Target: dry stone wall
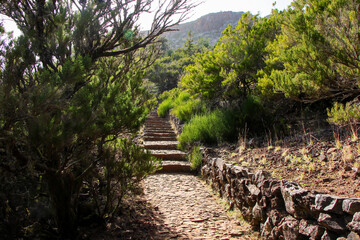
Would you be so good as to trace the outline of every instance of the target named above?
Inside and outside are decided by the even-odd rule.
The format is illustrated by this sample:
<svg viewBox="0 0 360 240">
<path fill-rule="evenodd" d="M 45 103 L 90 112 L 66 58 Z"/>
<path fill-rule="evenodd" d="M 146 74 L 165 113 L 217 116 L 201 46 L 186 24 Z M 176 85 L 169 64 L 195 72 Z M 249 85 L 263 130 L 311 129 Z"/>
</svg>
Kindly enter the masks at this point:
<svg viewBox="0 0 360 240">
<path fill-rule="evenodd" d="M 179 135 L 182 133 L 183 128 L 184 124 L 182 123 L 180 119 L 175 116 L 170 114 L 169 120 L 176 134 Z"/>
<path fill-rule="evenodd" d="M 224 197 L 228 199 L 231 206 L 240 209 L 244 217 L 255 229 L 259 230 L 263 239 L 289 239 L 293 240 L 300 239 L 359 239 L 360 229 L 360 199 L 345 198 L 323 194 L 318 192 L 306 190 L 294 182 L 272 179 L 269 173 L 261 170 L 253 174 L 249 169 L 242 167 L 227 163 L 219 158 L 212 158 L 208 153 L 209 150 L 203 149 L 204 155 L 201 173 L 208 183 Z"/>
</svg>

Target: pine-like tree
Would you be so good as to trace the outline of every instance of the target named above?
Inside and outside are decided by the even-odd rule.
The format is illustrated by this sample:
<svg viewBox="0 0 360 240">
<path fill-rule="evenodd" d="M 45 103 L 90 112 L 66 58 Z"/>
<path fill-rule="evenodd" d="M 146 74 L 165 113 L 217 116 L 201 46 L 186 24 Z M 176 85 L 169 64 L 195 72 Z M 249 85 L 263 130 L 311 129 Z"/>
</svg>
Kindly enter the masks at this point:
<svg viewBox="0 0 360 240">
<path fill-rule="evenodd" d="M 187 0 L 163 1 L 155 15 L 151 29 L 146 34 L 140 33 L 137 21 L 140 15 L 149 12 L 153 1 L 143 0 L 134 1 L 112 0 L 27 0 L 23 1 L 1 1 L 0 13 L 6 15 L 15 21 L 22 34 L 18 39 L 2 42 L 1 60 L 2 68 L 0 78 L 0 128 L 2 156 L 0 161 L 1 191 L 0 200 L 8 204 L 0 206 L 4 225 L 12 225 L 7 214 L 15 214 L 15 209 L 30 209 L 41 200 L 45 204 L 50 202 L 61 238 L 75 238 L 79 215 L 80 193 L 94 197 L 88 200 L 97 206 L 97 215 L 110 217 L 120 203 L 116 199 L 127 192 L 132 182 L 154 169 L 151 158 L 132 145 L 118 139 L 128 137 L 135 133 L 145 118 L 151 103 L 151 97 L 142 86 L 144 69 L 152 63 L 156 54 L 156 47 L 148 48 L 156 41 L 157 37 L 185 19 L 188 11 L 195 6 Z M 26 189 L 28 198 L 26 207 L 17 205 L 20 189 Z"/>
</svg>

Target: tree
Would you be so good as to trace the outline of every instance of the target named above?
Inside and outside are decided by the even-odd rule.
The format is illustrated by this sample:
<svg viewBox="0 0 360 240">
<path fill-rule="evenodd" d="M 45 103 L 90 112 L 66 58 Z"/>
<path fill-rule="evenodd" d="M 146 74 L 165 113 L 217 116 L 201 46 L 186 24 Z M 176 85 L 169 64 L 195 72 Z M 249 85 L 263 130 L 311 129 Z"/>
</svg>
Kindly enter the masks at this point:
<svg viewBox="0 0 360 240">
<path fill-rule="evenodd" d="M 269 49 L 272 53 L 267 61 L 268 69 L 259 82 L 260 89 L 266 92 L 282 93 L 287 97 L 303 102 L 315 102 L 321 100 L 341 100 L 352 99 L 360 94 L 359 85 L 359 29 L 360 17 L 358 1 L 342 0 L 331 1 L 327 0 L 318 1 L 312 0 L 298 0 L 293 2 L 290 8 L 281 15 L 282 32 L 273 44 L 269 45 Z"/>
<path fill-rule="evenodd" d="M 224 31 L 214 51 L 205 53 L 196 57 L 194 64 L 188 67 L 186 72 L 181 81 L 181 86 L 188 89 L 195 94 L 199 94 L 201 98 L 208 101 L 210 100 L 218 104 L 221 102 L 233 105 L 237 105 L 241 102 L 250 94 L 251 94 L 257 83 L 257 72 L 265 66 L 265 59 L 268 53 L 265 49 L 268 43 L 275 38 L 278 28 L 273 18 L 261 18 L 245 13 L 239 21 L 237 27 L 228 26 Z"/>
<path fill-rule="evenodd" d="M 201 39 L 194 44 L 191 33 L 189 31 L 189 37 L 186 41 L 184 48 L 174 49 L 176 50 L 169 50 L 167 46 L 161 50 L 165 53 L 161 58 L 157 59 L 154 64 L 149 70 L 147 74 L 149 81 L 155 83 L 158 89 L 159 94 L 177 87 L 181 77 L 183 74 L 187 66 L 194 63 L 194 57 L 196 53 L 201 53 L 211 49 L 207 41 L 203 39 Z M 164 42 L 167 40 L 163 40 Z"/>
<path fill-rule="evenodd" d="M 185 19 L 189 10 L 196 6 L 187 0 L 163 1 L 155 15 L 151 29 L 144 35 L 140 33 L 136 22 L 140 15 L 150 11 L 152 1 L 127 1 L 71 0 L 65 1 L 27 0 L 25 1 L 6 1 L 1 4 L 0 13 L 8 16 L 15 21 L 23 35 L 15 40 L 9 40 L 7 45 L 3 45 L 2 66 L 0 86 L 0 146 L 4 150 L 0 165 L 2 180 L 1 188 L 8 190 L 0 196 L 8 204 L 1 206 L 1 212 L 15 212 L 19 187 L 18 180 L 26 182 L 25 188 L 28 193 L 27 206 L 21 206 L 22 209 L 31 209 L 40 199 L 45 205 L 48 201 L 55 214 L 56 223 L 62 238 L 75 238 L 79 217 L 80 193 L 94 197 L 88 201 L 95 202 L 103 209 L 97 213 L 102 216 L 111 215 L 119 204 L 114 201 L 113 190 L 123 195 L 129 190 L 129 186 L 147 173 L 153 171 L 155 167 L 152 159 L 128 142 L 119 141 L 119 138 L 130 138 L 137 131 L 144 120 L 152 103 L 151 97 L 141 85 L 145 69 L 152 64 L 157 53 L 156 48 L 147 47 L 156 42 L 159 35 L 170 30 L 178 23 Z M 4 221 L 9 218 L 5 213 Z"/>
</svg>

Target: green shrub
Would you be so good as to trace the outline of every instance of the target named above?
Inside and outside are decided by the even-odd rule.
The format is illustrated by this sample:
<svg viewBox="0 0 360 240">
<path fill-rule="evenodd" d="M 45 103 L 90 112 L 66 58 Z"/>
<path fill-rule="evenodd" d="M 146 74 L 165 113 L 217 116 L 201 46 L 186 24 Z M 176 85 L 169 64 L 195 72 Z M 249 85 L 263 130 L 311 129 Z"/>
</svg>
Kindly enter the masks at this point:
<svg viewBox="0 0 360 240">
<path fill-rule="evenodd" d="M 161 103 L 160 104 L 157 110 L 159 116 L 162 117 L 166 117 L 168 114 L 171 108 L 173 108 L 173 100 L 170 98 L 169 98 L 165 100 Z"/>
<path fill-rule="evenodd" d="M 201 103 L 199 99 L 193 99 L 191 98 L 187 100 L 182 102 L 175 103 L 175 105 L 173 109 L 171 110 L 171 114 L 175 115 L 178 118 L 183 122 L 188 122 L 191 118 L 193 116 L 197 113 L 201 112 L 202 110 Z"/>
<path fill-rule="evenodd" d="M 236 137 L 235 118 L 234 113 L 230 111 L 226 110 L 216 110 L 212 112 L 204 115 L 196 115 L 185 125 L 182 133 L 179 138 L 180 146 L 183 149 L 192 144 L 196 142 L 201 142 L 209 144 L 215 144 L 227 140 L 231 140 Z"/>
<path fill-rule="evenodd" d="M 202 160 L 203 156 L 199 146 L 195 146 L 192 150 L 190 154 L 189 155 L 189 159 L 191 163 L 191 169 L 194 170 L 198 171 L 201 167 Z"/>
<path fill-rule="evenodd" d="M 332 108 L 328 110 L 328 121 L 333 124 L 340 126 L 345 126 L 360 123 L 360 105 L 347 103 L 346 105 L 336 102 Z"/>
<path fill-rule="evenodd" d="M 163 93 L 160 98 L 165 100 L 159 105 L 158 110 L 158 114 L 160 117 L 164 117 L 168 115 L 168 114 L 171 109 L 171 114 L 176 116 L 178 118 L 183 122 L 188 122 L 193 115 L 202 111 L 202 105 L 199 99 L 194 99 L 189 93 L 184 91 L 180 92 L 179 89 L 175 90 L 168 91 Z"/>
<path fill-rule="evenodd" d="M 334 106 L 330 109 L 328 109 L 328 122 L 332 124 L 334 124 L 341 127 L 348 126 L 351 130 L 353 135 L 357 140 L 358 133 L 357 135 L 357 130 L 355 126 L 360 123 L 360 106 L 359 102 L 356 102 L 352 104 L 350 103 L 346 103 L 346 105 L 340 104 L 342 103 L 335 102 Z"/>
</svg>

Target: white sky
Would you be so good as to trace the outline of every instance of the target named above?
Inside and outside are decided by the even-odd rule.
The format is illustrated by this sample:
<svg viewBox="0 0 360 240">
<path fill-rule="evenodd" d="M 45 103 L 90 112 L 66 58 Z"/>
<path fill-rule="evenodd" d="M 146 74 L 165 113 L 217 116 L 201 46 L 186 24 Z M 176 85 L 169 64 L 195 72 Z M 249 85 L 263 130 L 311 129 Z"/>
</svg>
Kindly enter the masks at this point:
<svg viewBox="0 0 360 240">
<path fill-rule="evenodd" d="M 241 11 L 245 12 L 249 11 L 253 14 L 259 14 L 263 17 L 270 14 L 273 8 L 273 4 L 275 0 L 192 0 L 195 2 L 204 2 L 197 7 L 196 7 L 190 15 L 189 14 L 190 18 L 186 21 L 192 21 L 198 19 L 198 18 L 207 14 L 212 13 L 224 11 L 230 11 L 237 12 Z M 150 28 L 152 21 L 152 17 L 150 14 L 143 16 L 140 18 L 141 29 L 145 30 Z M 4 26 L 7 31 L 14 31 L 15 36 L 19 35 L 19 30 L 16 28 L 15 24 L 8 20 L 4 20 Z M 289 6 L 292 0 L 276 0 L 276 3 L 275 8 L 282 10 Z M 158 0 L 154 0 L 155 4 Z"/>
<path fill-rule="evenodd" d="M 199 17 L 213 12 L 228 11 L 238 12 L 242 11 L 245 12 L 249 11 L 253 14 L 259 14 L 263 17 L 270 14 L 273 8 L 273 3 L 276 1 L 275 8 L 282 10 L 286 8 L 293 1 L 291 0 L 203 0 L 204 3 L 197 7 L 194 11 L 195 15 L 194 14 L 195 19 L 199 18 Z"/>
<path fill-rule="evenodd" d="M 224 11 L 228 11 L 239 12 L 241 11 L 246 12 L 250 12 L 253 14 L 259 14 L 263 17 L 269 15 L 274 7 L 275 8 L 282 10 L 288 7 L 293 0 L 193 0 L 193 2 L 204 2 L 197 7 L 193 11 L 189 16 L 192 16 L 186 21 L 192 21 L 197 19 L 207 14 L 212 13 Z M 140 19 L 141 23 L 141 28 L 145 30 L 150 28 L 152 19 L 150 15 L 146 15 L 148 16 L 144 16 Z M 272 5 L 276 1 L 275 7 Z"/>
</svg>

